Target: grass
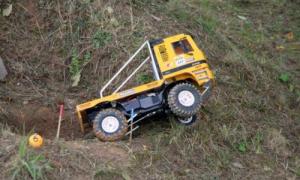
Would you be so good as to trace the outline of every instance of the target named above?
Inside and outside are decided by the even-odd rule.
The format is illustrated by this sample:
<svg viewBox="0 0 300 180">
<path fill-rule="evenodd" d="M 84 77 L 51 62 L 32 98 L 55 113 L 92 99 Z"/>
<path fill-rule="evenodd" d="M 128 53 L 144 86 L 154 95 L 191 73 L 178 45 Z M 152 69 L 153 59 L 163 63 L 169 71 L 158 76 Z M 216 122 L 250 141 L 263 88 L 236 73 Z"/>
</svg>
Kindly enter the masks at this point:
<svg viewBox="0 0 300 180">
<path fill-rule="evenodd" d="M 45 157 L 45 156 L 41 154 L 37 154 L 30 149 L 29 148 L 27 144 L 27 137 L 23 137 L 20 142 L 19 144 L 18 151 L 16 159 L 13 163 L 11 169 L 11 178 L 14 179 L 25 179 L 29 178 L 34 180 L 41 179 L 45 179 L 46 177 L 46 173 L 50 171 L 52 169 L 49 162 L 48 161 Z"/>
<path fill-rule="evenodd" d="M 209 101 L 199 113 L 201 117 L 199 124 L 192 128 L 182 127 L 171 119 L 171 123 L 164 117 L 157 121 L 143 125 L 134 139 L 131 147 L 124 142 L 120 142 L 128 151 L 130 158 L 129 165 L 125 167 L 114 167 L 119 163 L 115 161 L 103 162 L 94 150 L 87 154 L 75 148 L 79 141 L 72 142 L 72 148 L 50 147 L 49 158 L 55 165 L 50 175 L 42 173 L 43 177 L 51 177 L 62 169 L 64 173 L 59 177 L 66 179 L 86 174 L 83 178 L 158 179 L 239 179 L 250 177 L 254 179 L 287 178 L 297 179 L 300 173 L 299 152 L 299 91 L 298 59 L 299 27 L 299 2 L 287 0 L 273 0 L 269 1 L 245 0 L 211 1 L 207 0 L 169 1 L 159 1 L 137 0 L 126 2 L 112 1 L 107 2 L 101 1 L 61 1 L 51 2 L 41 1 L 36 8 L 26 7 L 28 11 L 15 4 L 12 16 L 0 19 L 3 24 L 0 28 L 0 32 L 5 32 L 0 38 L 0 52 L 4 58 L 11 59 L 7 66 L 12 69 L 9 81 L 0 88 L 1 93 L 13 98 L 12 103 L 22 104 L 25 96 L 31 98 L 29 102 L 43 102 L 54 105 L 55 94 L 61 93 L 60 86 L 69 87 L 71 78 L 80 72 L 81 80 L 76 88 L 66 88 L 66 97 L 77 103 L 89 98 L 94 98 L 98 90 L 139 45 L 147 39 L 162 37 L 178 33 L 187 33 L 193 35 L 197 43 L 205 52 L 216 76 L 217 85 Z M 20 173 L 29 177 L 38 176 L 38 169 L 31 175 L 35 166 L 30 164 L 48 164 L 29 149 L 26 156 L 17 156 L 33 168 L 20 163 L 15 164 Z M 134 80 L 145 83 L 150 80 L 144 73 Z M 27 80 L 21 77 L 32 77 L 35 87 L 28 86 Z M 36 97 L 33 93 L 37 90 L 48 95 L 44 97 Z M 102 144 L 97 150 L 104 154 L 113 150 L 100 151 L 109 144 Z M 0 97 L 0 104 L 9 107 L 5 98 Z M 86 142 L 89 148 L 95 146 L 96 142 Z M 293 32 L 293 38 L 288 39 L 286 33 Z M 45 42 L 41 41 L 41 36 L 45 38 Z M 11 52 L 2 50 L 11 48 Z M 64 160 L 56 163 L 57 159 Z M 83 163 L 84 167 L 77 165 Z M 124 78 L 130 71 L 131 66 Z"/>
<path fill-rule="evenodd" d="M 97 170 L 94 175 L 93 179 L 106 180 L 114 179 L 131 180 L 130 176 L 129 176 L 125 170 L 110 168 L 101 168 Z"/>
</svg>

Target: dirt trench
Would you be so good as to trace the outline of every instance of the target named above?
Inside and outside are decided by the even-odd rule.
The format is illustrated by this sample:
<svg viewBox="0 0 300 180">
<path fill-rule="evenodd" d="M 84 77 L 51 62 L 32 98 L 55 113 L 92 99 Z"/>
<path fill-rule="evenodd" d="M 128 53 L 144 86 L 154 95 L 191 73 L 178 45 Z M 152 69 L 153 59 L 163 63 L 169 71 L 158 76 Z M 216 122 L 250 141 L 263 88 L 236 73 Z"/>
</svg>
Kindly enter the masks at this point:
<svg viewBox="0 0 300 180">
<path fill-rule="evenodd" d="M 21 134 L 26 134 L 34 132 L 41 134 L 44 137 L 48 139 L 54 139 L 56 135 L 57 131 L 58 120 L 59 114 L 59 108 L 52 108 L 44 106 L 41 106 L 37 104 L 25 104 L 21 105 L 11 104 L 7 104 L 4 106 L 0 107 L 0 112 L 1 110 L 3 115 L 0 119 L 0 121 L 6 124 L 15 132 Z M 71 110 L 64 111 L 63 120 L 61 124 L 60 137 L 66 140 L 73 140 L 78 139 L 84 137 L 80 130 L 79 124 L 75 115 L 75 112 Z"/>
</svg>

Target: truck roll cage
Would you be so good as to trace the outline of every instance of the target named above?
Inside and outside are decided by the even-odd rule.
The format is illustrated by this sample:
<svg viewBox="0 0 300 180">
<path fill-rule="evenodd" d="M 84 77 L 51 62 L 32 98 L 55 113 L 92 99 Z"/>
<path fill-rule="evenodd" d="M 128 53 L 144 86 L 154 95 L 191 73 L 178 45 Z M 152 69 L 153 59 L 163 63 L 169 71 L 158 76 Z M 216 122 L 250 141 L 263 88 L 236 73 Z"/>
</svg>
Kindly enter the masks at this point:
<svg viewBox="0 0 300 180">
<path fill-rule="evenodd" d="M 132 76 L 136 74 L 139 69 L 150 59 L 151 59 L 151 62 L 155 80 L 160 80 L 159 72 L 157 68 L 156 64 L 151 47 L 149 41 L 145 41 L 139 48 L 125 63 L 114 75 L 102 88 L 99 92 L 101 98 L 103 97 L 103 93 L 105 90 L 118 76 L 129 64 L 129 63 L 133 61 L 136 56 L 147 46 L 148 47 L 149 55 L 145 60 L 140 63 L 138 67 L 119 85 L 114 91 L 113 93 L 117 93 L 132 77 Z"/>
</svg>

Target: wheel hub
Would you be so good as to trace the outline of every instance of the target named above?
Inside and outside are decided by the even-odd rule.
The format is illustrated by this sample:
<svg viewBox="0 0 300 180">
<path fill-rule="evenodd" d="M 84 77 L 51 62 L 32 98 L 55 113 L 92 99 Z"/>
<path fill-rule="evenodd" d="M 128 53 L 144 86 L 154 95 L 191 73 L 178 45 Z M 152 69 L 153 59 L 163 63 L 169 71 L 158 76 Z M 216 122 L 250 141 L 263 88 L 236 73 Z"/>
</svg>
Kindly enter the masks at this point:
<svg viewBox="0 0 300 180">
<path fill-rule="evenodd" d="M 182 104 L 182 105 L 187 107 L 192 106 L 195 102 L 195 98 L 193 94 L 190 91 L 185 90 L 181 91 L 178 95 L 178 99 L 180 104 Z"/>
<path fill-rule="evenodd" d="M 108 133 L 113 133 L 118 130 L 120 124 L 117 118 L 113 116 L 107 116 L 109 117 L 105 117 L 102 122 L 101 125 L 103 130 Z"/>
<path fill-rule="evenodd" d="M 193 116 L 183 119 L 179 118 L 181 119 L 178 119 L 180 123 L 181 122 L 183 124 L 187 124 L 191 122 L 192 122 L 193 118 Z"/>
</svg>

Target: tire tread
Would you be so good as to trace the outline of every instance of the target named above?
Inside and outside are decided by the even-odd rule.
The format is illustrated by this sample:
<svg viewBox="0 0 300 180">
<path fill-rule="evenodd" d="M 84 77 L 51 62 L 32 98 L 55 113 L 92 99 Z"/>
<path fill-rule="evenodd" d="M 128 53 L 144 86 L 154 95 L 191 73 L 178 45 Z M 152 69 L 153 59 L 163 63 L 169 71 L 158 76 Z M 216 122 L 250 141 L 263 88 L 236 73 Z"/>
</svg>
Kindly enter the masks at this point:
<svg viewBox="0 0 300 180">
<path fill-rule="evenodd" d="M 193 85 L 189 83 L 180 83 L 176 85 L 169 91 L 168 98 L 167 103 L 168 101 L 168 105 L 171 110 L 176 116 L 183 117 L 189 117 L 195 115 L 200 108 L 201 107 L 201 103 L 198 103 L 197 107 L 192 111 L 186 111 L 177 106 L 176 100 L 177 98 L 176 96 L 178 89 L 182 87 L 183 86 L 188 86 L 196 90 L 197 90 L 198 93 L 201 94 L 198 89 Z"/>
<path fill-rule="evenodd" d="M 104 141 L 114 141 L 122 139 L 125 135 L 128 129 L 128 125 L 127 120 L 124 115 L 123 113 L 116 109 L 112 108 L 107 108 L 109 109 L 105 109 L 99 112 L 94 119 L 93 124 L 93 130 L 95 135 L 99 140 Z M 97 129 L 98 124 L 99 126 L 100 117 L 108 113 L 110 113 L 113 112 L 119 117 L 116 117 L 121 119 L 121 123 L 122 129 L 116 133 L 112 133 L 114 134 L 108 136 L 108 135 L 99 128 Z"/>
</svg>

